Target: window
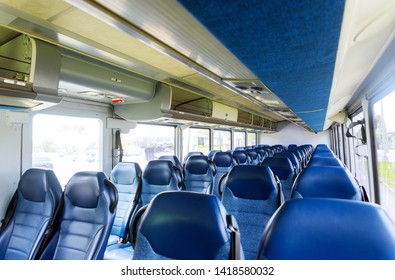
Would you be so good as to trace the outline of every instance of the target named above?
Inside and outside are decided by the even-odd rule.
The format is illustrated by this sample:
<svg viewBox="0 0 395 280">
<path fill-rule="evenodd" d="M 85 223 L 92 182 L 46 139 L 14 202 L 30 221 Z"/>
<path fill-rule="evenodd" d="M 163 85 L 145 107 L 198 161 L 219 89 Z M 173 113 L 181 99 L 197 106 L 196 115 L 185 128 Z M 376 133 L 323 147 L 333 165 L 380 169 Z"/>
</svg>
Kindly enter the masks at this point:
<svg viewBox="0 0 395 280">
<path fill-rule="evenodd" d="M 183 157 L 184 157 L 190 152 L 200 151 L 201 152 L 205 154 L 209 153 L 210 147 L 210 130 L 208 129 L 194 128 L 188 128 L 184 130 L 183 131 Z"/>
<path fill-rule="evenodd" d="M 257 144 L 257 134 L 254 132 L 248 132 L 247 135 L 247 146 L 253 146 Z"/>
<path fill-rule="evenodd" d="M 235 131 L 234 134 L 234 147 L 245 147 L 246 145 L 245 132 L 237 131 Z"/>
<path fill-rule="evenodd" d="M 380 193 L 380 202 L 394 220 L 395 218 L 395 125 L 394 121 L 395 117 L 395 113 L 393 108 L 395 104 L 395 91 L 374 104 L 374 118 L 375 138 L 377 154 L 377 159 Z"/>
<path fill-rule="evenodd" d="M 358 180 L 366 189 L 368 193 L 371 193 L 369 186 L 369 178 L 368 173 L 369 175 L 368 166 L 368 154 L 367 145 L 362 143 L 361 139 L 362 139 L 362 125 L 357 125 L 352 128 L 351 134 L 357 138 L 352 138 L 352 145 L 354 149 L 354 153 L 353 151 L 355 161 L 354 162 L 354 168 L 355 176 Z M 360 120 L 364 119 L 363 111 L 352 117 L 352 122 L 356 122 Z"/>
<path fill-rule="evenodd" d="M 140 166 L 143 170 L 150 160 L 158 159 L 162 155 L 175 155 L 175 127 L 171 126 L 156 125 L 142 124 L 138 124 L 136 128 L 132 130 L 127 134 L 121 134 L 122 142 L 124 153 L 123 161 L 130 161 L 139 163 Z"/>
<path fill-rule="evenodd" d="M 101 121 L 97 119 L 62 116 L 38 114 L 33 118 L 32 159 L 32 167 L 40 167 L 53 169 L 61 184 L 64 186 L 72 176 L 79 171 L 101 171 L 102 165 L 100 153 L 101 149 L 101 134 L 102 128 Z"/>
<path fill-rule="evenodd" d="M 221 130 L 214 130 L 214 137 L 213 141 L 214 141 L 213 149 L 215 150 L 219 150 L 226 151 L 231 149 L 231 131 Z"/>
</svg>

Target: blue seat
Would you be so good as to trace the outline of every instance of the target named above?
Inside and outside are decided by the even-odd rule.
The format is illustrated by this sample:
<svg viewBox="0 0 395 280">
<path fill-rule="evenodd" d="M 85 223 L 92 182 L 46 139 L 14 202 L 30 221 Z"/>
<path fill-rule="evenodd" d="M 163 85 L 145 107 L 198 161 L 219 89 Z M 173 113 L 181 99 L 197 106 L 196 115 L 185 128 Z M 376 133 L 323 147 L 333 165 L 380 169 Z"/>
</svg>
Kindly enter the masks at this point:
<svg viewBox="0 0 395 280">
<path fill-rule="evenodd" d="M 335 166 L 307 166 L 301 173 L 295 181 L 292 191 L 291 198 L 312 198 L 316 197 L 329 198 L 349 199 L 356 200 L 363 200 L 361 189 L 358 183 L 351 173 L 346 168 Z"/>
<path fill-rule="evenodd" d="M 212 160 L 215 154 L 215 153 L 220 152 L 222 151 L 220 150 L 213 149 L 212 151 L 211 149 L 207 155 L 208 159 L 211 160 Z"/>
<path fill-rule="evenodd" d="M 350 200 L 317 198 L 311 199 L 299 199 L 286 201 L 268 224 L 261 242 L 258 258 L 273 260 L 364 260 L 395 259 L 395 225 L 383 209 L 375 204 Z"/>
<path fill-rule="evenodd" d="M 109 236 L 113 225 L 118 199 L 118 194 L 116 188 L 107 178 L 103 172 L 85 171 L 87 172 L 78 172 L 73 175 L 65 187 L 63 199 L 63 206 L 52 229 L 40 259 L 49 260 L 90 260 L 103 259 L 104 254 Z"/>
<path fill-rule="evenodd" d="M 173 165 L 177 172 L 179 181 L 182 183 L 183 179 L 183 168 L 182 164 L 179 160 L 177 156 L 173 155 L 163 155 L 158 158 L 159 159 L 164 160 L 168 160 L 172 162 Z"/>
<path fill-rule="evenodd" d="M 301 169 L 299 161 L 297 157 L 294 153 L 286 151 L 285 151 L 278 153 L 273 156 L 276 157 L 283 157 L 288 158 L 291 162 L 295 169 L 297 174 L 299 174 L 301 171 Z"/>
<path fill-rule="evenodd" d="M 334 157 L 328 157 L 314 156 L 316 157 L 312 157 L 308 163 L 309 166 L 336 166 L 345 167 L 343 163 L 338 158 Z"/>
<path fill-rule="evenodd" d="M 219 185 L 221 177 L 228 173 L 233 167 L 237 165 L 237 161 L 234 158 L 230 152 L 217 152 L 214 156 L 212 161 L 215 166 L 216 171 L 214 179 L 213 188 L 213 194 L 219 197 L 219 188 L 222 189 L 222 186 Z"/>
<path fill-rule="evenodd" d="M 183 163 L 184 167 L 186 162 L 190 156 L 199 155 L 204 155 L 202 152 L 198 151 L 190 151 L 192 152 L 188 152 L 186 156 L 184 158 Z"/>
<path fill-rule="evenodd" d="M 127 238 L 129 220 L 140 196 L 141 192 L 141 181 L 142 171 L 138 163 L 132 162 L 119 162 L 113 169 L 111 173 L 110 180 L 115 186 L 117 189 L 119 198 L 115 218 L 108 242 L 107 246 L 124 242 Z"/>
<path fill-rule="evenodd" d="M 245 259 L 256 259 L 260 240 L 263 232 L 267 223 L 273 214 L 283 202 L 281 188 L 277 183 L 273 174 L 269 167 L 257 165 L 239 165 L 232 168 L 225 179 L 224 191 L 222 195 L 222 202 L 229 214 L 233 215 L 238 222 L 241 238 L 241 243 L 244 251 Z"/>
<path fill-rule="evenodd" d="M 166 160 L 158 160 L 150 160 L 143 172 L 142 179 L 142 189 L 141 198 L 139 203 L 139 207 L 146 205 L 151 201 L 154 196 L 163 191 L 174 190 L 180 190 L 180 183 L 176 172 L 173 167 L 173 165 L 170 161 Z"/>
<path fill-rule="evenodd" d="M 239 166 L 240 165 L 249 165 L 251 160 L 250 159 L 248 155 L 245 150 L 235 150 L 231 152 L 233 157 L 235 158 Z"/>
<path fill-rule="evenodd" d="M 262 165 L 271 167 L 270 168 L 276 177 L 277 176 L 281 183 L 284 197 L 285 201 L 286 200 L 290 199 L 292 187 L 297 174 L 295 169 L 291 162 L 288 158 L 284 157 L 273 157 L 271 158 L 267 158 L 263 161 Z"/>
<path fill-rule="evenodd" d="M 207 156 L 203 155 L 195 155 L 190 157 L 189 157 L 184 167 L 184 175 L 183 190 L 203 193 L 208 194 L 213 194 L 214 174 L 214 169 L 211 162 L 209 161 Z"/>
<path fill-rule="evenodd" d="M 257 152 L 256 153 L 255 149 L 249 148 L 251 149 L 246 149 L 246 151 L 248 155 L 251 159 L 251 163 L 252 165 L 256 165 L 260 164 L 259 156 Z"/>
<path fill-rule="evenodd" d="M 105 258 L 107 260 L 132 259 L 134 251 L 131 240 L 132 224 L 137 223 L 140 217 L 138 213 L 147 206 L 154 197 L 161 192 L 173 190 L 175 191 L 179 191 L 181 186 L 179 181 L 177 172 L 173 167 L 172 161 L 161 159 L 149 161 L 142 175 L 142 186 L 140 198 L 137 203 L 137 205 L 130 219 L 128 239 L 126 244 L 114 244 L 107 247 Z"/>
<path fill-rule="evenodd" d="M 53 171 L 43 169 L 34 168 L 26 170 L 19 181 L 18 187 L 8 207 L 0 232 L 0 260 L 27 260 L 35 258 L 44 239 L 45 233 L 53 218 L 55 211 L 58 206 L 62 193 L 62 188 Z"/>
<path fill-rule="evenodd" d="M 261 163 L 262 163 L 264 159 L 268 157 L 268 152 L 262 147 L 258 147 L 260 146 L 254 148 L 257 153 L 258 153 L 259 161 Z"/>
<path fill-rule="evenodd" d="M 227 212 L 217 197 L 210 195 L 192 192 L 173 192 L 163 192 L 155 197 L 142 215 L 141 222 L 135 231 L 136 233 L 135 249 L 133 259 L 138 260 L 162 260 L 166 259 L 189 260 L 203 260 L 242 259 L 243 257 L 240 245 L 240 238 L 237 228 L 237 223 Z"/>
</svg>

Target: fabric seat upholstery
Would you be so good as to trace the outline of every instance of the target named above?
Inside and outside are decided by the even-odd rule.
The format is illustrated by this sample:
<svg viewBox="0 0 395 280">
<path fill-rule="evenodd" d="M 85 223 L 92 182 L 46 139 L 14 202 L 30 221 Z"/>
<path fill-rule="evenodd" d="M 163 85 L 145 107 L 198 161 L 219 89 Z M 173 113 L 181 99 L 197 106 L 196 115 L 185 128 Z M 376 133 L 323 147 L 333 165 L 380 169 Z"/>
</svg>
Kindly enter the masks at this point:
<svg viewBox="0 0 395 280">
<path fill-rule="evenodd" d="M 276 177 L 277 176 L 281 183 L 284 197 L 285 201 L 286 200 L 290 199 L 291 195 L 292 186 L 296 177 L 296 172 L 291 162 L 288 158 L 284 157 L 273 157 L 271 158 L 267 158 L 263 161 L 262 165 L 271 167 L 270 168 Z"/>
<path fill-rule="evenodd" d="M 155 197 L 149 205 L 142 217 L 142 221 L 137 231 L 137 235 L 133 259 L 138 260 L 159 260 L 170 259 L 187 260 L 232 259 L 232 245 L 240 251 L 240 243 L 232 243 L 232 234 L 230 230 L 228 214 L 223 206 L 217 197 L 210 195 L 192 192 L 176 192 L 164 192 Z M 237 224 L 233 224 L 233 227 L 237 228 Z"/>
<path fill-rule="evenodd" d="M 222 195 L 222 202 L 229 214 L 233 215 L 238 222 L 241 238 L 241 242 L 244 252 L 245 259 L 256 259 L 258 250 L 259 243 L 266 225 L 273 214 L 281 204 L 283 200 L 282 194 L 279 186 L 276 181 L 272 171 L 267 166 L 247 165 L 238 165 L 231 170 L 225 179 L 225 184 L 224 191 Z"/>
<path fill-rule="evenodd" d="M 237 163 L 230 152 L 218 152 L 214 155 L 213 160 L 213 164 L 215 165 L 216 173 L 214 179 L 213 190 L 213 194 L 219 197 L 220 197 L 219 192 L 219 187 L 222 191 L 223 187 L 219 185 L 221 177 L 228 173 L 233 167 L 237 165 Z"/>
</svg>

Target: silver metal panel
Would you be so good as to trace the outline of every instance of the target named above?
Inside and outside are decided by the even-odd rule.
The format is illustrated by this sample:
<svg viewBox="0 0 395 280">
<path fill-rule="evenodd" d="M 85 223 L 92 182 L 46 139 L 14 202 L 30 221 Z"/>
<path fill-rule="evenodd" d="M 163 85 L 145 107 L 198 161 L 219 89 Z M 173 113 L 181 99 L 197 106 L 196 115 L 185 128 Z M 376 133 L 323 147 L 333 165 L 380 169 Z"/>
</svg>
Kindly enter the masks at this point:
<svg viewBox="0 0 395 280">
<path fill-rule="evenodd" d="M 171 0 L 163 1 L 125 0 L 97 0 L 101 5 L 127 21 L 137 27 L 151 35 L 189 59 L 204 67 L 211 72 L 222 78 L 236 78 L 245 79 L 256 78 L 253 74 L 209 32 L 180 5 L 177 1 Z"/>
<path fill-rule="evenodd" d="M 126 103 L 142 102 L 150 100 L 154 95 L 156 82 L 155 81 L 121 69 L 118 69 L 110 65 L 84 57 L 78 56 L 70 52 L 66 52 L 62 56 L 61 62 L 62 64 L 59 81 L 59 88 L 62 93 L 66 93 L 70 90 L 73 94 L 77 93 L 81 97 L 87 95 L 93 98 L 95 96 L 98 98 L 107 97 L 107 102 L 111 102 L 111 98 L 123 98 Z"/>
</svg>

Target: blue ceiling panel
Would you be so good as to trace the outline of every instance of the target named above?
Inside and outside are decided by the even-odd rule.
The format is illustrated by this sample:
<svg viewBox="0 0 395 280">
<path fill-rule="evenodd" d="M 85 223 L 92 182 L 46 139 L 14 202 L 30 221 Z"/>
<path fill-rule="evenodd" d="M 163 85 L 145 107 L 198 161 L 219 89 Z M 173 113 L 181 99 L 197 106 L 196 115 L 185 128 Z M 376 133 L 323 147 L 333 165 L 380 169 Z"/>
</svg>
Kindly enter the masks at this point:
<svg viewBox="0 0 395 280">
<path fill-rule="evenodd" d="M 180 0 L 181 4 L 188 10 L 241 61 L 311 128 L 315 131 L 322 131 L 324 125 L 332 82 L 345 2 L 344 0 L 300 0 L 296 1 L 288 0 L 248 0 L 240 1 L 218 0 L 204 0 L 196 1 Z"/>
</svg>

